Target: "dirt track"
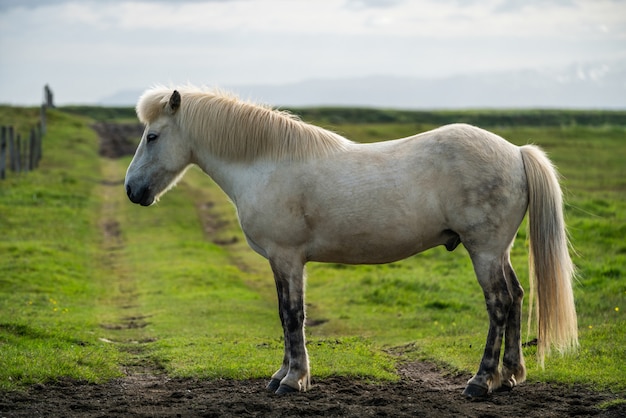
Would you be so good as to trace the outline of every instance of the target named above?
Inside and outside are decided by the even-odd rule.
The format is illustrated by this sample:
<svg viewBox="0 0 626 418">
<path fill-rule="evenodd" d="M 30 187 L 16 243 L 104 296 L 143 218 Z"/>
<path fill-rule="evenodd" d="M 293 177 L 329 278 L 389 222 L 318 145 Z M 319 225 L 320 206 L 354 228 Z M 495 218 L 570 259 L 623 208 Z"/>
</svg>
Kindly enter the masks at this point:
<svg viewBox="0 0 626 418">
<path fill-rule="evenodd" d="M 396 383 L 375 384 L 340 376 L 317 381 L 313 375 L 313 388 L 307 393 L 278 396 L 265 391 L 265 381 L 170 379 L 157 368 L 149 364 L 124 365 L 126 377 L 99 385 L 68 381 L 34 386 L 20 392 L 0 392 L 0 417 L 228 417 L 232 416 L 313 417 L 368 417 L 372 416 L 477 417 L 626 417 L 626 403 L 603 409 L 597 406 L 618 397 L 614 394 L 593 392 L 585 388 L 543 384 L 522 384 L 511 392 L 493 394 L 480 401 L 468 401 L 460 395 L 469 375 L 449 375 L 427 362 L 414 362 L 402 365 L 399 369 L 400 381 Z M 101 134 L 103 155 L 113 157 L 128 154 L 127 150 L 121 150 L 113 143 L 128 144 L 128 139 L 123 135 L 135 135 L 137 131 L 127 127 L 128 133 L 113 126 L 100 126 L 97 130 Z M 105 215 L 114 213 L 114 207 L 105 207 L 103 211 L 102 228 L 107 251 L 116 251 L 122 244 L 116 220 Z M 104 179 L 102 185 L 121 187 L 115 179 Z"/>
<path fill-rule="evenodd" d="M 78 382 L 61 382 L 56 384 L 35 386 L 22 393 L 2 393 L 0 400 L 0 416 L 5 417 L 232 417 L 236 416 L 309 417 L 399 417 L 403 416 L 448 417 L 622 417 L 626 416 L 626 404 L 600 411 L 597 405 L 614 397 L 610 395 L 594 393 L 580 387 L 569 387 L 541 384 L 524 384 L 509 393 L 494 394 L 482 401 L 468 401 L 460 395 L 467 376 L 444 376 L 432 364 L 419 362 L 405 365 L 400 369 L 401 381 L 396 383 L 374 384 L 352 379 L 336 377 L 313 382 L 313 388 L 307 393 L 278 396 L 264 391 L 265 381 L 200 380 L 185 380 L 169 379 L 164 375 L 136 374 L 103 385 L 91 385 Z"/>
</svg>

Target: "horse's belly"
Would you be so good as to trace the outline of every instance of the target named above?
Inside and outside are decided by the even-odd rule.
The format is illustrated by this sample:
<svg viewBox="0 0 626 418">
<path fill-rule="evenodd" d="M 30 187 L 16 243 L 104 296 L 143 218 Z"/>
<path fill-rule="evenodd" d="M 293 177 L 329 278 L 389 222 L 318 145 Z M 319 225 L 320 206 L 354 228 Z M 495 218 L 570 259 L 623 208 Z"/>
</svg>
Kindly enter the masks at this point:
<svg viewBox="0 0 626 418">
<path fill-rule="evenodd" d="M 351 264 L 377 264 L 393 262 L 403 259 L 428 249 L 446 243 L 447 235 L 445 231 L 433 231 L 423 230 L 419 232 L 407 230 L 398 230 L 374 231 L 361 231 L 356 230 L 351 233 L 337 233 L 314 237 L 308 250 L 307 259 L 311 261 Z"/>
</svg>

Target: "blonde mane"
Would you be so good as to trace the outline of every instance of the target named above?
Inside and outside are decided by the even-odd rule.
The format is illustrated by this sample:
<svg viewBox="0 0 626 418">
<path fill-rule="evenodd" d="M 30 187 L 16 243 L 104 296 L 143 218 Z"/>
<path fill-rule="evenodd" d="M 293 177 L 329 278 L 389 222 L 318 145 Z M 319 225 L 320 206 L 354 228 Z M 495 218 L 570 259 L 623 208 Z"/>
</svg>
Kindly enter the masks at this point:
<svg viewBox="0 0 626 418">
<path fill-rule="evenodd" d="M 346 150 L 352 142 L 341 136 L 332 132 L 304 122 L 292 114 L 266 106 L 243 101 L 232 94 L 217 90 L 206 91 L 193 87 L 180 87 L 175 89 L 181 94 L 181 105 L 174 117 L 183 132 L 195 141 L 205 141 L 211 153 L 221 158 L 233 161 L 251 161 L 258 158 L 302 160 L 309 158 L 321 157 Z M 136 108 L 139 119 L 145 124 L 153 122 L 165 113 L 167 104 L 174 88 L 156 87 L 145 92 L 141 97 Z"/>
</svg>

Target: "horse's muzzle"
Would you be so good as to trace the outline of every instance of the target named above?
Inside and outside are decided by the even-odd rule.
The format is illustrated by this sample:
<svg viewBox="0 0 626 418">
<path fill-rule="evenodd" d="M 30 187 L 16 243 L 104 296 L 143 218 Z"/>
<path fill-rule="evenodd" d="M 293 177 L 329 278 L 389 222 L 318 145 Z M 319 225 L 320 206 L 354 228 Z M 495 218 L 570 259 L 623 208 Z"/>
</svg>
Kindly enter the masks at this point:
<svg viewBox="0 0 626 418">
<path fill-rule="evenodd" d="M 138 189 L 132 189 L 130 185 L 126 185 L 126 191 L 129 198 L 133 203 L 142 205 L 143 206 L 150 206 L 154 201 L 154 199 L 151 195 L 149 187 L 141 187 Z"/>
</svg>

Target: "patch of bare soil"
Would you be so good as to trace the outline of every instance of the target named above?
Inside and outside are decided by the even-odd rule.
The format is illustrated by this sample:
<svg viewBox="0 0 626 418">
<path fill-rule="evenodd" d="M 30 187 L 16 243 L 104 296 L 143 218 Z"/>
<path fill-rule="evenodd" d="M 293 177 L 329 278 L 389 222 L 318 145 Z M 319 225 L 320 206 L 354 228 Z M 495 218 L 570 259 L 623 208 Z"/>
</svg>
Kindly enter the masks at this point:
<svg viewBox="0 0 626 418">
<path fill-rule="evenodd" d="M 265 380 L 206 380 L 169 378 L 158 365 L 150 363 L 141 355 L 144 343 L 154 340 L 147 339 L 140 341 L 119 341 L 128 350 L 136 350 L 133 362 L 121 366 L 126 376 L 101 385 L 67 380 L 33 386 L 21 391 L 0 392 L 0 417 L 297 417 L 402 417 L 407 416 L 430 417 L 598 417 L 609 418 L 626 417 L 626 404 L 622 403 L 601 410 L 598 406 L 618 397 L 608 393 L 598 393 L 579 386 L 570 387 L 543 383 L 523 384 L 506 393 L 494 393 L 480 401 L 467 401 L 461 394 L 469 375 L 450 374 L 427 362 L 411 362 L 399 366 L 400 381 L 393 383 L 374 383 L 347 377 L 313 378 L 313 388 L 308 392 L 279 396 L 265 391 Z M 102 183 L 106 197 L 101 222 L 105 254 L 103 261 L 120 280 L 119 319 L 101 326 L 109 330 L 141 329 L 151 318 L 141 312 L 133 295 L 133 284 L 119 262 L 118 252 L 124 245 L 123 234 L 115 216 L 115 200 L 109 186 L 117 185 L 117 181 L 109 180 Z M 220 227 L 220 219 L 211 219 L 210 205 L 200 208 L 207 235 L 212 236 Z"/>
<path fill-rule="evenodd" d="M 614 395 L 596 393 L 583 388 L 544 384 L 522 384 L 511 392 L 493 394 L 481 401 L 470 401 L 463 398 L 461 392 L 468 376 L 447 376 L 430 363 L 416 362 L 400 367 L 401 380 L 396 383 L 375 384 L 352 378 L 335 377 L 314 381 L 310 392 L 280 396 L 265 392 L 263 380 L 213 380 L 171 379 L 160 373 L 132 373 L 126 378 L 98 385 L 67 381 L 35 386 L 24 391 L 0 394 L 0 416 L 5 417 L 262 417 L 268 416 L 279 417 L 392 417 L 413 416 L 436 417 L 622 417 L 626 416 L 626 405 L 622 404 L 606 409 L 599 409 L 597 405 L 614 398 Z"/>
<path fill-rule="evenodd" d="M 133 155 L 135 151 L 143 132 L 144 128 L 142 124 L 136 123 L 121 124 L 101 122 L 93 125 L 92 128 L 97 132 L 100 139 L 99 146 L 99 152 L 101 156 L 109 158 L 118 158 Z"/>
</svg>

